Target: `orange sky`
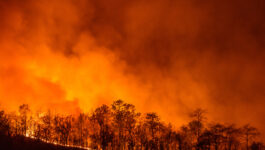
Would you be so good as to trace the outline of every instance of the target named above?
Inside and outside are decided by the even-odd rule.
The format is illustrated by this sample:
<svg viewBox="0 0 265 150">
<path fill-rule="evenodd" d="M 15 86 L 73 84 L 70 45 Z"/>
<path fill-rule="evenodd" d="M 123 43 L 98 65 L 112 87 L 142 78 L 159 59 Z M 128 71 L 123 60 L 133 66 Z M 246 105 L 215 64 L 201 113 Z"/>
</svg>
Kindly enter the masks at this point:
<svg viewBox="0 0 265 150">
<path fill-rule="evenodd" d="M 122 99 L 127 102 L 135 104 L 139 111 L 157 111 L 164 120 L 173 122 L 177 125 L 183 124 L 187 117 L 187 113 L 196 108 L 201 107 L 208 110 L 209 120 L 218 120 L 224 122 L 243 124 L 250 122 L 264 132 L 265 114 L 265 44 L 265 3 L 261 0 L 253 0 L 217 1 L 207 0 L 202 2 L 197 0 L 134 0 L 130 1 L 116 0 L 104 0 L 100 1 L 84 0 L 24 0 L 0 0 L 0 104 L 4 109 L 15 110 L 21 103 L 27 103 L 34 109 L 40 109 L 52 108 L 59 112 L 71 112 L 88 111 L 103 103 L 110 104 L 113 100 Z"/>
</svg>

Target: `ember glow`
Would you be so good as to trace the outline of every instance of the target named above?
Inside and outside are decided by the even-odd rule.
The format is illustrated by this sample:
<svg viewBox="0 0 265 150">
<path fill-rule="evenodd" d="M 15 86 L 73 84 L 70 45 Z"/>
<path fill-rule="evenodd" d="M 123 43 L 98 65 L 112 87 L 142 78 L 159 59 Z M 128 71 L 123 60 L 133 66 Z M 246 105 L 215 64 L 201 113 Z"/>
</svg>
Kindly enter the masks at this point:
<svg viewBox="0 0 265 150">
<path fill-rule="evenodd" d="M 261 0 L 210 1 L 182 0 L 175 1 L 169 0 L 136 0 L 132 1 L 112 0 L 95 1 L 89 0 L 37 0 L 24 0 L 0 0 L 0 104 L 5 110 L 12 111 L 16 110 L 20 104 L 27 103 L 36 110 L 49 108 L 61 113 L 87 112 L 101 104 L 108 104 L 117 99 L 122 99 L 135 105 L 139 111 L 145 112 L 152 111 L 158 112 L 164 120 L 173 122 L 177 127 L 187 120 L 187 113 L 196 108 L 205 108 L 209 114 L 208 120 L 219 120 L 230 123 L 244 124 L 251 122 L 264 133 L 265 113 L 265 44 L 265 3 Z"/>
</svg>

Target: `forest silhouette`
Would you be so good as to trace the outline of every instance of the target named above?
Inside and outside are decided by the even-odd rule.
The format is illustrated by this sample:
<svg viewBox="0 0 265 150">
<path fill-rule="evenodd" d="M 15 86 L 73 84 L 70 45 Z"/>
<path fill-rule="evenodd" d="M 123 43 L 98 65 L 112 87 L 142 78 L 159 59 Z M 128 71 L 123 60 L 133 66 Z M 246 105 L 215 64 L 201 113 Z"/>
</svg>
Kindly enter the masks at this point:
<svg viewBox="0 0 265 150">
<path fill-rule="evenodd" d="M 256 128 L 248 124 L 239 128 L 235 124 L 212 123 L 207 123 L 207 112 L 200 108 L 195 110 L 189 114 L 191 120 L 178 129 L 171 124 L 163 122 L 157 113 L 153 112 L 142 114 L 136 111 L 136 107 L 121 100 L 116 100 L 110 106 L 106 105 L 102 105 L 90 113 L 80 113 L 77 115 L 70 115 L 54 114 L 50 111 L 42 112 L 32 112 L 28 104 L 19 105 L 18 113 L 6 113 L 3 111 L 0 112 L 0 143 L 4 148 L 11 149 L 72 149 L 85 148 L 109 150 L 235 150 L 239 149 L 246 150 L 264 150 L 264 144 L 260 142 L 258 137 L 260 134 Z M 25 146 L 28 142 L 30 146 Z M 56 148 L 52 146 L 57 145 Z"/>
</svg>

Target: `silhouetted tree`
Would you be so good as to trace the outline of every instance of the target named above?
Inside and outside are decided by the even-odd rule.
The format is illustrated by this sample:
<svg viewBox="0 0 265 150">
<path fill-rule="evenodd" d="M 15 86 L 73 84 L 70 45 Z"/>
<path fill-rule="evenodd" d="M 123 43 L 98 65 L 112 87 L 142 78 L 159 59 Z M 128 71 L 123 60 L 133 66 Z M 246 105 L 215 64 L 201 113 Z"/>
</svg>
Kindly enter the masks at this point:
<svg viewBox="0 0 265 150">
<path fill-rule="evenodd" d="M 118 101 L 114 101 L 112 105 L 113 115 L 113 119 L 114 125 L 118 133 L 117 144 L 118 148 L 116 149 L 125 149 L 125 125 L 126 111 L 126 107 L 125 109 L 126 104 L 121 100 L 116 100 Z"/>
<path fill-rule="evenodd" d="M 264 143 L 258 142 L 253 142 L 251 146 L 251 150 L 264 150 L 265 148 L 263 144 Z"/>
<path fill-rule="evenodd" d="M 173 129 L 171 124 L 170 123 L 167 125 L 163 125 L 163 128 L 160 127 L 160 145 L 164 145 L 162 146 L 164 147 L 159 149 L 176 149 L 177 134 Z"/>
<path fill-rule="evenodd" d="M 10 127 L 10 131 L 12 136 L 16 136 L 19 135 L 20 124 L 19 117 L 15 114 L 17 113 L 13 112 L 7 115 L 8 119 L 9 117 Z"/>
<path fill-rule="evenodd" d="M 157 138 L 156 140 L 156 135 L 158 131 L 160 123 L 160 119 L 156 113 L 152 112 L 153 113 L 147 113 L 145 119 L 145 124 L 148 130 L 151 135 L 151 139 L 149 139 L 148 144 L 148 146 L 152 149 L 157 149 L 158 147 L 156 142 Z"/>
<path fill-rule="evenodd" d="M 86 128 L 86 124 L 88 121 L 88 116 L 86 114 L 82 113 L 80 113 L 77 119 L 77 128 L 78 138 L 78 142 L 80 146 L 85 146 L 89 133 L 87 126 Z"/>
<path fill-rule="evenodd" d="M 211 148 L 212 141 L 213 137 L 214 137 L 212 132 L 207 129 L 205 130 L 204 130 L 198 139 L 197 149 L 208 150 L 212 149 Z"/>
<path fill-rule="evenodd" d="M 0 134 L 7 135 L 8 135 L 10 136 L 11 134 L 10 128 L 11 130 L 10 125 L 10 124 L 9 120 L 7 116 L 4 112 L 5 111 L 0 111 Z"/>
<path fill-rule="evenodd" d="M 92 132 L 91 137 L 93 142 L 100 145 L 101 148 L 105 150 L 110 142 L 112 142 L 113 136 L 114 136 L 110 125 L 111 119 L 111 111 L 107 105 L 102 105 L 102 106 L 96 109 L 93 113 L 91 117 L 91 121 L 94 125 L 95 128 L 93 129 L 96 131 Z"/>
<path fill-rule="evenodd" d="M 27 135 L 28 123 L 28 117 L 30 110 L 28 104 L 24 104 L 20 106 L 19 105 L 20 120 L 20 126 L 21 134 L 25 136 Z"/>
<path fill-rule="evenodd" d="M 196 150 L 199 150 L 200 148 L 198 144 L 199 144 L 199 139 L 201 135 L 202 131 L 203 133 L 204 124 L 203 124 L 205 119 L 206 119 L 205 115 L 206 111 L 201 109 L 197 109 L 191 113 L 190 116 L 192 120 L 191 121 L 190 123 L 189 121 L 189 128 L 191 132 L 194 137 L 194 140 L 191 142 L 193 142 L 193 146 L 196 147 Z"/>
<path fill-rule="evenodd" d="M 209 130 L 210 132 L 211 137 L 211 141 L 214 145 L 215 150 L 218 150 L 220 146 L 220 145 L 223 141 L 224 140 L 224 136 L 225 126 L 221 124 L 218 123 L 216 124 L 211 125 Z"/>
<path fill-rule="evenodd" d="M 238 147 L 240 142 L 240 138 L 242 133 L 240 129 L 236 128 L 235 125 L 230 125 L 226 127 L 225 126 L 224 135 L 225 148 L 226 150 L 237 149 Z"/>
<path fill-rule="evenodd" d="M 135 107 L 134 105 L 125 103 L 121 100 L 116 100 L 118 101 L 114 101 L 112 105 L 113 115 L 113 119 L 114 125 L 117 130 L 118 134 L 118 141 L 117 139 L 119 149 L 121 148 L 125 149 L 126 143 L 129 150 L 134 148 L 135 144 L 135 138 L 134 138 L 136 122 L 137 122 L 137 117 L 141 116 L 140 115 L 140 113 L 136 113 Z"/>
<path fill-rule="evenodd" d="M 256 128 L 251 126 L 248 124 L 244 126 L 242 132 L 243 130 L 244 138 L 245 136 L 246 148 L 248 150 L 249 148 L 249 141 L 256 137 L 259 133 L 257 129 Z"/>
<path fill-rule="evenodd" d="M 40 118 L 42 123 L 40 127 L 41 129 L 41 131 L 42 139 L 48 142 L 49 141 L 51 141 L 52 131 L 52 123 L 53 119 L 50 111 L 49 111 L 46 113 Z"/>
<path fill-rule="evenodd" d="M 72 115 L 64 116 L 59 114 L 53 115 L 49 112 L 38 112 L 34 115 L 30 113 L 29 105 L 24 104 L 19 107 L 19 113 L 10 113 L 6 115 L 4 111 L 0 111 L 0 141 L 6 138 L 5 136 L 18 138 L 23 137 L 18 135 L 27 136 L 36 140 L 48 142 L 54 142 L 59 144 L 81 146 L 88 146 L 93 149 L 130 150 L 205 150 L 234 150 L 243 149 L 260 150 L 264 149 L 264 144 L 254 140 L 259 133 L 256 128 L 249 125 L 239 128 L 234 125 L 224 125 L 220 123 L 206 125 L 205 120 L 205 111 L 201 109 L 197 109 L 190 114 L 191 120 L 188 124 L 183 126 L 177 131 L 172 125 L 161 122 L 157 114 L 153 112 L 141 116 L 140 113 L 137 113 L 134 105 L 126 103 L 121 100 L 117 100 L 109 107 L 106 105 L 99 106 L 96 110 L 89 114 L 80 113 L 79 115 L 71 116 Z"/>
<path fill-rule="evenodd" d="M 57 141 L 62 143 L 63 144 L 68 144 L 69 137 L 72 125 L 72 116 L 60 117 L 62 116 L 56 115 L 54 118 L 55 132 L 57 135 Z"/>
<path fill-rule="evenodd" d="M 135 130 L 135 134 L 137 149 L 141 149 L 141 150 L 145 147 L 146 147 L 148 143 L 147 130 L 147 129 L 144 123 L 143 119 L 140 119 L 137 125 L 136 126 Z"/>
<path fill-rule="evenodd" d="M 189 127 L 185 126 L 182 126 L 179 132 L 177 137 L 179 150 L 188 150 L 192 149 L 192 140 L 191 133 Z"/>
</svg>

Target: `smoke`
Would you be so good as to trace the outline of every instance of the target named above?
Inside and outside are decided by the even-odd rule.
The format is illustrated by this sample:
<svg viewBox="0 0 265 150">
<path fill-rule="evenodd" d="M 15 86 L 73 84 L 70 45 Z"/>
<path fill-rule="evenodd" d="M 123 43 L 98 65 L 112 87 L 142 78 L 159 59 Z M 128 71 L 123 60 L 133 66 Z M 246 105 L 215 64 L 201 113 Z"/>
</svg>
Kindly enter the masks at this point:
<svg viewBox="0 0 265 150">
<path fill-rule="evenodd" d="M 208 110 L 209 120 L 218 120 L 226 122 L 242 124 L 250 122 L 264 132 L 265 98 L 265 67 L 265 20 L 264 16 L 265 5 L 263 0 L 210 1 L 184 0 L 136 0 L 128 1 L 116 0 L 112 1 L 64 0 L 51 1 L 41 0 L 37 1 L 31 0 L 1 0 L 0 5 L 0 83 L 0 102 L 2 107 L 12 110 L 16 109 L 19 104 L 27 103 L 35 109 L 46 108 L 52 108 L 60 112 L 71 112 L 88 111 L 104 102 L 108 104 L 117 99 L 123 99 L 127 102 L 135 104 L 140 111 L 157 111 L 165 121 L 170 121 L 178 125 L 187 120 L 187 113 L 195 108 L 200 107 Z"/>
</svg>

